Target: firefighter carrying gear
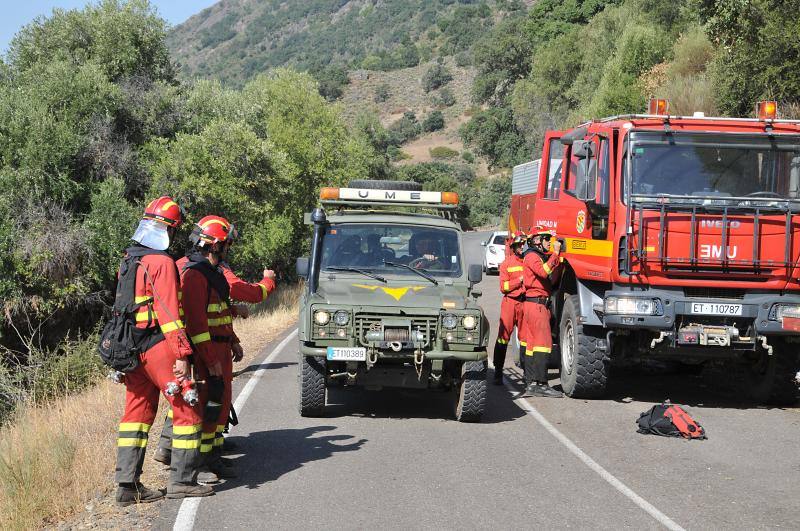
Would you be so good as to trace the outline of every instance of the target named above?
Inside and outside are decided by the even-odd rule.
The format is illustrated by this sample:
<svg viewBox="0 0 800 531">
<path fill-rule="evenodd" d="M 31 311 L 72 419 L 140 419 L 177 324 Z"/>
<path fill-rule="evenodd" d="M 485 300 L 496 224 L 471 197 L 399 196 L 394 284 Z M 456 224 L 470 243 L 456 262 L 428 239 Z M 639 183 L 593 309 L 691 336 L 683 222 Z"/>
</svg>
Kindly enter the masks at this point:
<svg viewBox="0 0 800 531">
<path fill-rule="evenodd" d="M 529 238 L 532 251 L 526 254 L 523 263 L 523 272 L 525 292 L 524 315 L 524 325 L 526 345 L 524 368 L 526 387 L 525 396 L 562 396 L 560 392 L 551 389 L 548 384 L 547 373 L 547 365 L 552 346 L 552 337 L 550 324 L 551 314 L 547 303 L 561 274 L 563 260 L 558 252 L 547 255 L 539 251 L 545 247 L 537 241 L 552 235 L 541 227 L 536 227 Z"/>
<path fill-rule="evenodd" d="M 135 302 L 148 302 L 137 311 L 136 326 L 143 329 L 157 327 L 165 338 L 140 354 L 139 366 L 125 375 L 126 403 L 119 430 L 115 481 L 121 485 L 119 503 L 149 500 L 151 495 L 143 496 L 144 491 L 138 488 L 149 432 L 156 414 L 159 398 L 166 385 L 175 378 L 173 371 L 177 359 L 184 360 L 193 353 L 180 317 L 178 273 L 173 259 L 163 254 L 149 254 L 142 257 L 136 272 Z M 201 418 L 197 408 L 190 406 L 179 396 L 166 397 L 174 413 L 174 433 L 169 485 L 194 486 L 200 459 Z M 180 223 L 179 208 L 160 198 L 148 205 L 144 217 L 148 221 L 173 227 Z M 137 488 L 137 494 L 132 496 L 131 488 Z M 196 495 L 202 492 L 189 490 Z M 170 241 L 167 233 L 167 247 Z M 167 212 L 174 217 L 166 217 Z"/>
<path fill-rule="evenodd" d="M 523 331 L 523 316 L 524 296 L 522 247 L 525 241 L 525 234 L 517 230 L 512 236 L 506 250 L 506 257 L 499 268 L 500 291 L 505 295 L 502 300 L 498 333 L 493 355 L 494 373 L 494 385 L 502 385 L 502 374 L 509 341 L 514 328 L 516 327 L 520 344 L 520 349 L 524 349 L 525 343 Z"/>
</svg>

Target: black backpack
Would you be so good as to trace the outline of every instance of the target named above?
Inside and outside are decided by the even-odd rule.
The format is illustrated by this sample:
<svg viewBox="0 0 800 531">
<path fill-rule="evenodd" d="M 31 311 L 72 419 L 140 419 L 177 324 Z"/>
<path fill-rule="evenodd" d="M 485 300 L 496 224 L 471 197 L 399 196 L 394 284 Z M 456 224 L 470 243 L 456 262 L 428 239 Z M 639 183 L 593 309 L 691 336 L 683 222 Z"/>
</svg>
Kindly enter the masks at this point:
<svg viewBox="0 0 800 531">
<path fill-rule="evenodd" d="M 164 335 L 158 327 L 151 326 L 152 322 L 148 317 L 148 328 L 136 328 L 135 313 L 142 307 L 152 303 L 152 300 L 138 303 L 135 302 L 135 292 L 136 274 L 142 256 L 156 254 L 169 255 L 163 251 L 158 251 L 140 246 L 134 246 L 126 249 L 126 254 L 120 265 L 114 304 L 111 317 L 102 330 L 98 347 L 99 354 L 103 362 L 116 371 L 129 372 L 139 366 L 139 354 L 151 348 L 164 339 Z"/>
<path fill-rule="evenodd" d="M 666 402 L 659 405 L 654 406 L 649 410 L 640 414 L 637 424 L 639 433 L 683 438 L 688 439 L 707 439 L 705 429 L 681 407 Z"/>
</svg>

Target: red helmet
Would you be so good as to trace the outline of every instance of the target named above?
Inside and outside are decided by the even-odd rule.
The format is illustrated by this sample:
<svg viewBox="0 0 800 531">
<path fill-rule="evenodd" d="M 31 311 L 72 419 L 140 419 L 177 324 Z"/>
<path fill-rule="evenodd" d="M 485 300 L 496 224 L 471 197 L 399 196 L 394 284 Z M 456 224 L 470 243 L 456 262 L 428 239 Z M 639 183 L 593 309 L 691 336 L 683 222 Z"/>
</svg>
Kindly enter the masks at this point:
<svg viewBox="0 0 800 531">
<path fill-rule="evenodd" d="M 151 220 L 162 223 L 170 227 L 178 227 L 182 222 L 183 218 L 180 206 L 169 196 L 162 196 L 150 202 L 145 209 L 142 219 Z"/>
<path fill-rule="evenodd" d="M 523 245 L 527 239 L 527 235 L 522 231 L 518 231 L 512 232 L 509 244 L 512 247 L 516 245 Z"/>
<path fill-rule="evenodd" d="M 531 239 L 536 236 L 542 235 L 555 236 L 555 230 L 549 229 L 542 225 L 535 225 L 531 230 L 527 237 Z"/>
<path fill-rule="evenodd" d="M 204 217 L 198 221 L 192 235 L 196 237 L 198 242 L 212 245 L 219 242 L 232 241 L 236 238 L 237 232 L 233 224 L 223 217 L 212 215 Z"/>
</svg>

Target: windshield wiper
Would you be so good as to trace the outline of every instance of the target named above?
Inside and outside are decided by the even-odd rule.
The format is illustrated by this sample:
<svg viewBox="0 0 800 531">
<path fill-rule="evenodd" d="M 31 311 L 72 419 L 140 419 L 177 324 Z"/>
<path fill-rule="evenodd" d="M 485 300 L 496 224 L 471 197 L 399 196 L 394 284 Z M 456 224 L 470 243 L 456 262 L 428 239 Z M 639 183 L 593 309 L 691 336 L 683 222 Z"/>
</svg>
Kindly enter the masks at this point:
<svg viewBox="0 0 800 531">
<path fill-rule="evenodd" d="M 387 284 L 387 280 L 383 277 L 362 269 L 351 267 L 328 266 L 325 270 L 336 271 L 355 272 L 364 275 L 382 282 Z"/>
<path fill-rule="evenodd" d="M 396 262 L 384 261 L 384 265 L 389 266 L 408 269 L 409 270 L 433 283 L 434 285 L 438 285 L 438 281 L 434 278 L 424 272 L 424 270 L 415 269 L 405 264 L 397 263 Z"/>
</svg>

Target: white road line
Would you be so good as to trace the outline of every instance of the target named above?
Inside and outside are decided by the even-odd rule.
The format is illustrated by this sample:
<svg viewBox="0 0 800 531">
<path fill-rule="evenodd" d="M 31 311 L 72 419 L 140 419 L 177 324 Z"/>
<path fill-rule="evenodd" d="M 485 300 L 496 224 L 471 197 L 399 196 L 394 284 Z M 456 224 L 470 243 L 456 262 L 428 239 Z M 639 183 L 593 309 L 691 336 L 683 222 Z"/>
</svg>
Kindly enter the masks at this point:
<svg viewBox="0 0 800 531">
<path fill-rule="evenodd" d="M 194 523 L 200 503 L 203 498 L 185 498 L 182 503 L 179 510 L 173 527 L 173 531 L 191 531 L 194 527 Z M 253 374 L 237 397 L 234 403 L 234 409 L 238 412 L 242 412 L 245 404 L 261 378 L 266 373 L 267 367 L 261 367 Z M 299 330 L 295 329 L 278 344 L 266 357 L 261 363 L 261 365 L 268 365 L 277 355 L 281 353 L 288 343 L 297 336 Z"/>
<path fill-rule="evenodd" d="M 573 442 L 550 423 L 539 411 L 523 397 L 514 398 L 514 402 L 526 411 L 543 427 L 574 455 L 604 480 L 667 528 L 676 531 L 685 531 L 682 527 L 660 511 L 596 462 Z M 519 395 L 519 391 L 508 382 L 506 377 L 504 382 L 507 389 L 514 396 Z"/>
</svg>

